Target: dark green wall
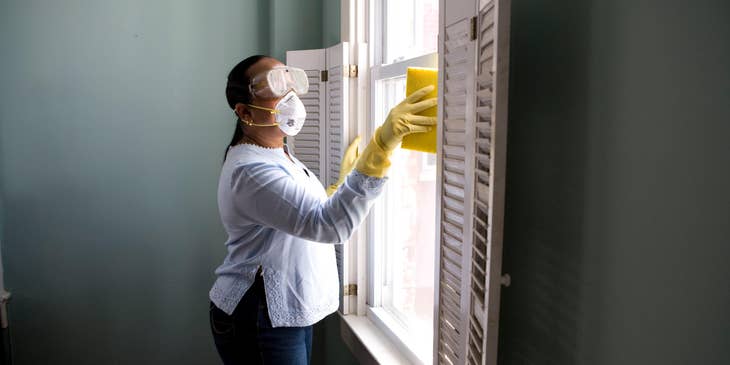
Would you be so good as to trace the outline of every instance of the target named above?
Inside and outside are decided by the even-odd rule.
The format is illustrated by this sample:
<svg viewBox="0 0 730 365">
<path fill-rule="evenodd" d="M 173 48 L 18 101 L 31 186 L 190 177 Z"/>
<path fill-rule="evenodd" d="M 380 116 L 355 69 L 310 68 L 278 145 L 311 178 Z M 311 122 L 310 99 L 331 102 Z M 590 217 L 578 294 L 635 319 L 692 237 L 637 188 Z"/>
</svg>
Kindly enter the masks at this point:
<svg viewBox="0 0 730 365">
<path fill-rule="evenodd" d="M 322 0 L 322 15 L 323 19 L 322 43 L 324 47 L 329 47 L 341 42 L 340 32 L 341 34 L 341 18 L 340 20 L 341 12 L 341 0 Z"/>
<path fill-rule="evenodd" d="M 322 0 L 271 0 L 269 5 L 271 12 L 267 21 L 269 28 L 271 55 L 285 62 L 285 54 L 287 50 L 323 48 L 322 38 L 323 24 L 322 19 L 323 15 Z"/>
<path fill-rule="evenodd" d="M 54 363 L 216 363 L 207 325 L 207 294 L 214 268 L 224 256 L 222 231 L 215 206 L 215 187 L 222 150 L 234 123 L 223 96 L 225 74 L 248 53 L 270 53 L 283 59 L 285 49 L 326 47 L 339 41 L 339 18 L 330 0 L 308 4 L 292 1 L 127 2 L 7 1 L 0 3 L 0 229 L 7 286 L 13 293 L 11 319 L 17 364 Z M 730 7 L 723 1 L 680 2 L 515 1 L 513 5 L 507 214 L 504 264 L 514 283 L 503 291 L 500 346 L 501 362 L 508 364 L 729 363 L 730 323 L 727 259 L 730 255 L 730 187 L 729 113 Z M 336 322 L 331 318 L 317 328 L 314 359 L 323 363 L 354 362 L 343 349 Z"/>
<path fill-rule="evenodd" d="M 223 152 L 235 122 L 225 102 L 224 87 L 228 70 L 245 56 L 256 53 L 270 53 L 283 58 L 285 49 L 322 47 L 321 1 L 218 0 L 214 1 L 35 1 L 5 0 L 0 5 L 0 190 L 2 238 L 6 285 L 13 294 L 10 311 L 16 364 L 197 364 L 218 362 L 207 325 L 208 291 L 213 280 L 212 270 L 223 260 L 225 235 L 219 221 L 216 204 L 217 180 Z"/>
<path fill-rule="evenodd" d="M 730 364 L 730 285 L 730 227 L 730 3 L 723 1 L 575 1 L 513 1 L 512 20 L 510 106 L 504 270 L 512 276 L 512 286 L 502 290 L 500 345 L 500 364 Z"/>
</svg>

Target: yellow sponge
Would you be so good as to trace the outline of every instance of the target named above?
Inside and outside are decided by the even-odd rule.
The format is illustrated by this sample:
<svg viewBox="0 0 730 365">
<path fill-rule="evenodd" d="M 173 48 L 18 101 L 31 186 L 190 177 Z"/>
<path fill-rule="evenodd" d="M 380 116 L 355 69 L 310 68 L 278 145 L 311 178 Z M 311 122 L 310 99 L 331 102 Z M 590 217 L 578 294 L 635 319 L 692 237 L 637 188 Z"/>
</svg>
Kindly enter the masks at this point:
<svg viewBox="0 0 730 365">
<path fill-rule="evenodd" d="M 438 69 L 409 67 L 407 70 L 406 83 L 406 96 L 428 85 L 433 85 L 437 87 L 438 81 Z M 431 153 L 436 153 L 437 141 L 437 131 L 435 127 L 432 131 L 424 133 L 417 133 L 408 135 L 403 138 L 402 144 L 402 148 L 407 149 Z M 419 113 L 419 115 L 428 116 L 437 116 L 437 107 L 433 107 Z M 437 96 L 437 90 L 435 89 L 422 99 L 432 98 Z"/>
</svg>

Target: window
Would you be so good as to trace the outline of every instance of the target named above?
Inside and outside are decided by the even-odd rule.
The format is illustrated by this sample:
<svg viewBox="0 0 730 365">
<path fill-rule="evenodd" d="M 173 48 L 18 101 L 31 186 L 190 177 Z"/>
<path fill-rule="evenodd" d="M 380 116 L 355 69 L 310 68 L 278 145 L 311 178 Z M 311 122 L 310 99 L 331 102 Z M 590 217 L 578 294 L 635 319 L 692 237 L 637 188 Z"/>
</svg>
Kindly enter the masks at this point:
<svg viewBox="0 0 730 365">
<path fill-rule="evenodd" d="M 501 285 L 509 285 L 509 276 L 501 272 L 501 260 L 505 181 L 510 0 L 447 0 L 434 1 L 428 0 L 342 0 L 343 42 L 330 48 L 287 52 L 287 63 L 306 69 L 310 79 L 310 93 L 303 99 L 308 112 L 308 126 L 289 143 L 295 153 L 327 183 L 337 178 L 341 153 L 355 134 L 370 136 L 392 107 L 404 97 L 407 67 L 440 67 L 439 134 L 438 156 L 397 149 L 393 156 L 390 179 L 384 195 L 372 210 L 365 229 L 360 229 L 350 242 L 338 248 L 337 260 L 343 285 L 342 298 L 343 339 L 364 362 L 397 363 L 422 363 L 496 364 Z"/>
<path fill-rule="evenodd" d="M 384 22 L 374 22 L 373 26 L 380 28 L 381 42 L 380 50 L 383 55 L 382 59 L 383 63 L 392 63 L 430 53 L 437 52 L 438 18 L 438 0 L 405 0 L 391 1 L 383 0 L 381 4 Z"/>
<path fill-rule="evenodd" d="M 433 336 L 434 288 L 434 255 L 436 251 L 436 158 L 433 154 L 397 149 L 392 156 L 391 174 L 382 198 L 377 202 L 370 216 L 368 240 L 369 254 L 369 266 L 368 314 L 412 359 L 422 363 L 431 363 Z M 437 68 L 438 60 L 436 54 L 438 34 L 438 0 L 387 1 L 383 0 L 373 4 L 373 14 L 382 14 L 371 19 L 371 28 L 379 41 L 372 44 L 373 66 L 370 71 L 371 106 L 372 124 L 368 128 L 373 131 L 387 116 L 388 111 L 405 97 L 406 69 L 412 66 Z"/>
</svg>

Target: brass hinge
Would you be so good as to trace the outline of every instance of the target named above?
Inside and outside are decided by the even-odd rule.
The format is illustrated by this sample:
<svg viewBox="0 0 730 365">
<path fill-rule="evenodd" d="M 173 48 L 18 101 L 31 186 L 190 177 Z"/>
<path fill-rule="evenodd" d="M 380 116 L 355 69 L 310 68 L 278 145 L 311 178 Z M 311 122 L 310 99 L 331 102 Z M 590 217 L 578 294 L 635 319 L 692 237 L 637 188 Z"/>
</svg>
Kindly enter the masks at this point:
<svg viewBox="0 0 730 365">
<path fill-rule="evenodd" d="M 470 40 L 476 40 L 477 38 L 477 18 L 476 16 L 471 18 L 470 29 Z"/>
<path fill-rule="evenodd" d="M 354 64 L 350 64 L 349 66 L 348 64 L 347 75 L 350 78 L 357 78 L 358 76 L 358 65 Z"/>
<path fill-rule="evenodd" d="M 356 296 L 357 294 L 357 285 L 355 284 L 349 284 L 343 287 L 344 296 Z"/>
<path fill-rule="evenodd" d="M 327 82 L 328 80 L 328 70 L 322 70 L 321 73 L 321 82 Z"/>
</svg>

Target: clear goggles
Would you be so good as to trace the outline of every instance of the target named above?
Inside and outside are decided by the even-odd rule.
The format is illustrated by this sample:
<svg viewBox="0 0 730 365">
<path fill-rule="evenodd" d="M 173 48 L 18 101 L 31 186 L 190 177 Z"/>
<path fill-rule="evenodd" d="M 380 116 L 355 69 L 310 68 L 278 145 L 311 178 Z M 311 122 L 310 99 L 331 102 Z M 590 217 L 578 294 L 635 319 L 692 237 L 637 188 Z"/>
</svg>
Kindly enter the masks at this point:
<svg viewBox="0 0 730 365">
<path fill-rule="evenodd" d="M 285 95 L 290 91 L 294 91 L 297 95 L 302 95 L 307 93 L 309 85 L 308 78 L 304 70 L 295 67 L 283 66 L 278 66 L 256 75 L 252 78 L 249 86 L 251 93 L 262 98 L 269 98 L 269 99 L 281 97 Z"/>
</svg>

